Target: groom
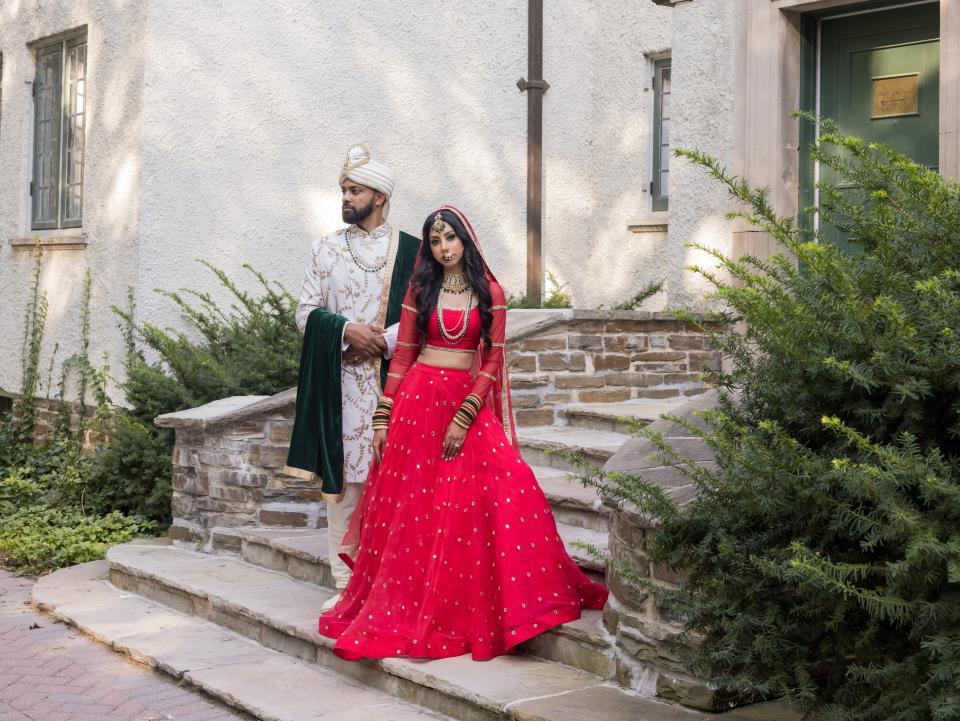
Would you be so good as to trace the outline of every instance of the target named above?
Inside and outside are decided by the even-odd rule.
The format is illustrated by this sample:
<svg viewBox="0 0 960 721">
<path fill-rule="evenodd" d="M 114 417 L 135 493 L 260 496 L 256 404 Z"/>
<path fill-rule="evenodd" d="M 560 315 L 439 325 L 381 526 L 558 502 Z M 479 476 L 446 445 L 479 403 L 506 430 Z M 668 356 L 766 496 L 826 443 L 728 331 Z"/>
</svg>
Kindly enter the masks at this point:
<svg viewBox="0 0 960 721">
<path fill-rule="evenodd" d="M 328 504 L 327 516 L 330 566 L 338 592 L 321 610 L 332 608 L 349 579 L 350 571 L 340 557 L 341 543 L 357 504 L 372 458 L 372 418 L 395 346 L 402 302 L 419 246 L 419 239 L 396 230 L 387 222 L 394 185 L 394 173 L 388 166 L 373 159 L 366 147 L 352 146 L 338 176 L 342 197 L 342 219 L 349 226 L 314 240 L 295 319 L 304 335 L 294 427 L 285 473 L 321 483 L 321 496 Z"/>
</svg>

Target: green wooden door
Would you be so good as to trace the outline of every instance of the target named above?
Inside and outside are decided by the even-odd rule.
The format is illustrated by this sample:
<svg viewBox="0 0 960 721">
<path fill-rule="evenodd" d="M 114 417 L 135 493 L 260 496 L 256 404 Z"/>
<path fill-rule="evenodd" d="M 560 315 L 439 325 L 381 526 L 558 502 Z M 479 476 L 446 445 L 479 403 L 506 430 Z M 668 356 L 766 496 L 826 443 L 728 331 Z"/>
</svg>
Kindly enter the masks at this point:
<svg viewBox="0 0 960 721">
<path fill-rule="evenodd" d="M 939 71 L 939 3 L 933 2 L 864 14 L 820 18 L 820 115 L 835 119 L 844 134 L 860 136 L 865 142 L 882 142 L 932 168 L 938 165 Z M 847 246 L 837 229 L 823 226 L 821 231 L 825 239 Z M 821 181 L 833 183 L 837 180 L 827 168 L 822 168 Z M 850 187 L 848 192 L 857 193 L 856 188 Z"/>
</svg>

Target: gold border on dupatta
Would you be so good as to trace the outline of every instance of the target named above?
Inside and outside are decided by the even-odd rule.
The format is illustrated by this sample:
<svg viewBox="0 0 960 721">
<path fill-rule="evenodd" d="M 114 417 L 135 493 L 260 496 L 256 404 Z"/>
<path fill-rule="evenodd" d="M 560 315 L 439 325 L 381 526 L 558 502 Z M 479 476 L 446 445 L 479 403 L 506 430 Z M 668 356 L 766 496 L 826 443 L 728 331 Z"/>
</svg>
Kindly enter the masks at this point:
<svg viewBox="0 0 960 721">
<path fill-rule="evenodd" d="M 392 277 L 397 255 L 399 244 L 400 232 L 398 228 L 391 227 L 391 235 L 387 258 L 387 264 L 385 268 L 384 283 L 381 293 L 380 302 L 376 316 L 376 322 L 379 327 L 386 328 L 385 322 L 390 293 L 392 285 Z M 382 356 L 378 356 L 375 362 L 375 370 L 378 378 L 381 371 Z"/>
</svg>

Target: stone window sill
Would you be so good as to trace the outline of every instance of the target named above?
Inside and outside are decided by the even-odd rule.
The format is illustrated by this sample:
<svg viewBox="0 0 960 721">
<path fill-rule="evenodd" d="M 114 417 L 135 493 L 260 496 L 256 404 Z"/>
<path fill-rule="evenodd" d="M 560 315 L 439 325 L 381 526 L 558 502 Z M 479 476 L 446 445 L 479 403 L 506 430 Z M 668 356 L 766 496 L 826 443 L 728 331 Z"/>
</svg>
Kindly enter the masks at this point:
<svg viewBox="0 0 960 721">
<path fill-rule="evenodd" d="M 9 238 L 9 244 L 16 250 L 31 250 L 35 244 L 35 239 L 39 236 L 39 243 L 42 249 L 46 250 L 51 249 L 84 249 L 88 246 L 87 234 L 79 229 L 65 229 L 61 230 L 38 231 L 28 236 Z"/>
<path fill-rule="evenodd" d="M 636 233 L 666 233 L 668 230 L 668 212 L 652 212 L 646 215 L 628 220 L 627 225 L 629 231 Z"/>
</svg>

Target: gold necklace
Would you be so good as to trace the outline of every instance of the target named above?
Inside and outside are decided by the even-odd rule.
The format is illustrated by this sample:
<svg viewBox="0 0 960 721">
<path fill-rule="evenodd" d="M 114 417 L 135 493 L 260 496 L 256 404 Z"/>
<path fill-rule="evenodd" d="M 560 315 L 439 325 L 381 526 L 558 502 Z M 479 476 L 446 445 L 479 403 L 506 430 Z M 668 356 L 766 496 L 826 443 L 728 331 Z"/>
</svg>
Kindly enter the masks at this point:
<svg viewBox="0 0 960 721">
<path fill-rule="evenodd" d="M 463 293 L 470 289 L 470 285 L 466 277 L 466 273 L 454 274 L 444 272 L 441 288 L 444 291 L 457 294 Z"/>
</svg>

